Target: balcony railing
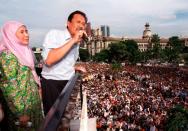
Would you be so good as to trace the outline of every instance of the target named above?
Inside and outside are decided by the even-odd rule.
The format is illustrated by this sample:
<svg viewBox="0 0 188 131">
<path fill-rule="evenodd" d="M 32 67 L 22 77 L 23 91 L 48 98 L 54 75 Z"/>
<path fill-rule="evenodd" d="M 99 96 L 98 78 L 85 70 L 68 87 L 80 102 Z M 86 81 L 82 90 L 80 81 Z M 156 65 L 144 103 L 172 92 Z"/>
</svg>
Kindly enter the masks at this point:
<svg viewBox="0 0 188 131">
<path fill-rule="evenodd" d="M 58 128 L 60 124 L 66 108 L 72 93 L 75 88 L 78 88 L 82 86 L 75 86 L 78 79 L 80 75 L 78 74 L 80 73 L 76 73 L 75 76 L 73 76 L 71 80 L 69 80 L 67 84 L 64 89 L 63 89 L 61 93 L 54 104 L 51 108 L 41 125 L 38 131 L 56 131 Z M 82 96 L 82 90 L 80 90 L 81 95 L 79 96 Z M 82 98 L 81 99 L 82 101 Z"/>
</svg>

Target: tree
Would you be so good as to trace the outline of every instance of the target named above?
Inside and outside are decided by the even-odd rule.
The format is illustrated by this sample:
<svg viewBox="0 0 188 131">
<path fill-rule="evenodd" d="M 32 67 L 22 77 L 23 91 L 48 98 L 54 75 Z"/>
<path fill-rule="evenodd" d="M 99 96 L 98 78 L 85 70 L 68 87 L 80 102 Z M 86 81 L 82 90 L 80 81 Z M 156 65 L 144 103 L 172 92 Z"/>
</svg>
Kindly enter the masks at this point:
<svg viewBox="0 0 188 131">
<path fill-rule="evenodd" d="M 122 42 L 118 42 L 120 43 L 114 43 L 110 44 L 109 49 L 109 58 L 110 62 L 119 62 L 123 61 L 127 58 L 128 54 L 126 50 L 126 45 Z"/>
<path fill-rule="evenodd" d="M 176 61 L 178 56 L 174 51 L 174 50 L 168 47 L 166 47 L 166 48 L 162 50 L 162 55 L 161 56 L 163 60 L 168 62 L 172 62 Z"/>
<path fill-rule="evenodd" d="M 188 53 L 184 53 L 183 56 L 184 61 L 187 65 L 188 63 Z"/>
<path fill-rule="evenodd" d="M 135 42 L 137 41 L 132 40 L 128 40 L 123 43 L 126 45 L 126 51 L 128 55 L 128 61 L 132 63 L 135 63 L 139 60 L 140 54 L 137 43 Z"/>
<path fill-rule="evenodd" d="M 179 38 L 178 36 L 172 36 L 174 37 L 170 37 L 168 43 L 169 48 L 168 46 L 169 49 L 167 50 L 171 52 L 169 52 L 171 56 L 170 58 L 172 59 L 168 59 L 170 63 L 171 62 L 178 62 L 178 60 L 180 57 L 179 56 L 182 51 L 183 51 L 183 47 L 184 47 L 182 42 Z"/>
<path fill-rule="evenodd" d="M 150 59 L 152 58 L 152 54 L 151 49 L 149 49 L 143 52 L 140 52 L 140 61 L 145 63 L 146 62 Z"/>
<path fill-rule="evenodd" d="M 168 116 L 166 127 L 166 130 L 169 131 L 183 131 L 188 130 L 188 110 L 187 110 L 180 105 L 175 106 L 177 107 L 170 109 L 172 110 L 169 110 L 167 114 Z"/>
<path fill-rule="evenodd" d="M 80 56 L 80 60 L 86 62 L 84 61 L 88 61 L 90 56 L 88 51 L 89 50 L 85 49 L 80 48 L 79 51 Z"/>
<path fill-rule="evenodd" d="M 183 53 L 188 53 L 188 47 L 184 46 L 183 51 Z"/>
<path fill-rule="evenodd" d="M 172 48 L 172 49 L 178 53 L 180 53 L 183 49 L 184 46 L 182 41 L 180 40 L 178 36 L 173 36 L 169 38 L 169 42 L 168 43 Z"/>
<path fill-rule="evenodd" d="M 152 57 L 155 59 L 159 59 L 160 58 L 161 48 L 160 43 L 160 39 L 158 35 L 157 34 L 153 34 L 155 35 L 152 35 L 151 42 L 153 44 L 152 51 Z"/>
<path fill-rule="evenodd" d="M 103 50 L 100 51 L 102 52 L 95 54 L 95 56 L 93 58 L 94 62 L 95 61 L 101 62 L 99 61 L 108 62 L 109 60 L 109 50 L 105 49 Z"/>
</svg>

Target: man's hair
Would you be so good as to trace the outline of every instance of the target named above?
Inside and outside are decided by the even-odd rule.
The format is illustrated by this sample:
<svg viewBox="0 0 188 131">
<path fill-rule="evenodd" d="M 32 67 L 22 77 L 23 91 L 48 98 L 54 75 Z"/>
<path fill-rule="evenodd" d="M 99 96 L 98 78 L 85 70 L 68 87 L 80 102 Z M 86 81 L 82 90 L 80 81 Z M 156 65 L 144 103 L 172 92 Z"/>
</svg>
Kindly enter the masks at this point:
<svg viewBox="0 0 188 131">
<path fill-rule="evenodd" d="M 70 23 L 73 18 L 75 14 L 79 14 L 83 16 L 85 18 L 86 24 L 87 22 L 87 18 L 86 14 L 81 11 L 77 10 L 73 12 L 68 16 L 68 20 Z"/>
</svg>

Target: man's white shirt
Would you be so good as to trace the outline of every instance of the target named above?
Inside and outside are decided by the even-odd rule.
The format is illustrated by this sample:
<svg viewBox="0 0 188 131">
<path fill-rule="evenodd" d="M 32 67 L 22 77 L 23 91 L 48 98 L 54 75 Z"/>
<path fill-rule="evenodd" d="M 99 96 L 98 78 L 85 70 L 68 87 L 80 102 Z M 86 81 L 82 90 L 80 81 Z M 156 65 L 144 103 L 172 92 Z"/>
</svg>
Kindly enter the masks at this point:
<svg viewBox="0 0 188 131">
<path fill-rule="evenodd" d="M 77 44 L 75 44 L 70 50 L 60 61 L 49 67 L 45 65 L 43 66 L 42 75 L 45 79 L 62 80 L 68 80 L 74 75 L 75 71 L 74 66 L 79 55 L 79 45 Z M 69 31 L 67 29 L 63 31 L 59 30 L 51 30 L 46 36 L 43 45 L 43 49 L 42 56 L 44 60 L 46 59 L 50 50 L 54 48 L 58 48 L 63 45 L 67 43 L 71 38 Z"/>
</svg>

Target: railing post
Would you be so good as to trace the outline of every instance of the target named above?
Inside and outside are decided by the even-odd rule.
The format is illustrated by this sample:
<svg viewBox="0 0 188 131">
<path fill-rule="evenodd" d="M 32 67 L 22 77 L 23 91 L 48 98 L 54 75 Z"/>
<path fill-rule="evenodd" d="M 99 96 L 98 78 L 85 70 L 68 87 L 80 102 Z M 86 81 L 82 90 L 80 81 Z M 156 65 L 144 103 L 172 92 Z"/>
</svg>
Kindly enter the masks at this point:
<svg viewBox="0 0 188 131">
<path fill-rule="evenodd" d="M 82 90 L 83 92 L 82 88 L 83 90 L 82 85 L 83 81 L 81 79 L 80 89 L 80 93 L 81 105 L 83 105 L 83 95 Z M 81 107 L 82 109 L 82 106 Z"/>
<path fill-rule="evenodd" d="M 87 105 L 87 96 L 86 89 L 83 94 L 83 102 L 81 115 L 80 124 L 80 131 L 88 131 L 88 120 Z"/>
</svg>

